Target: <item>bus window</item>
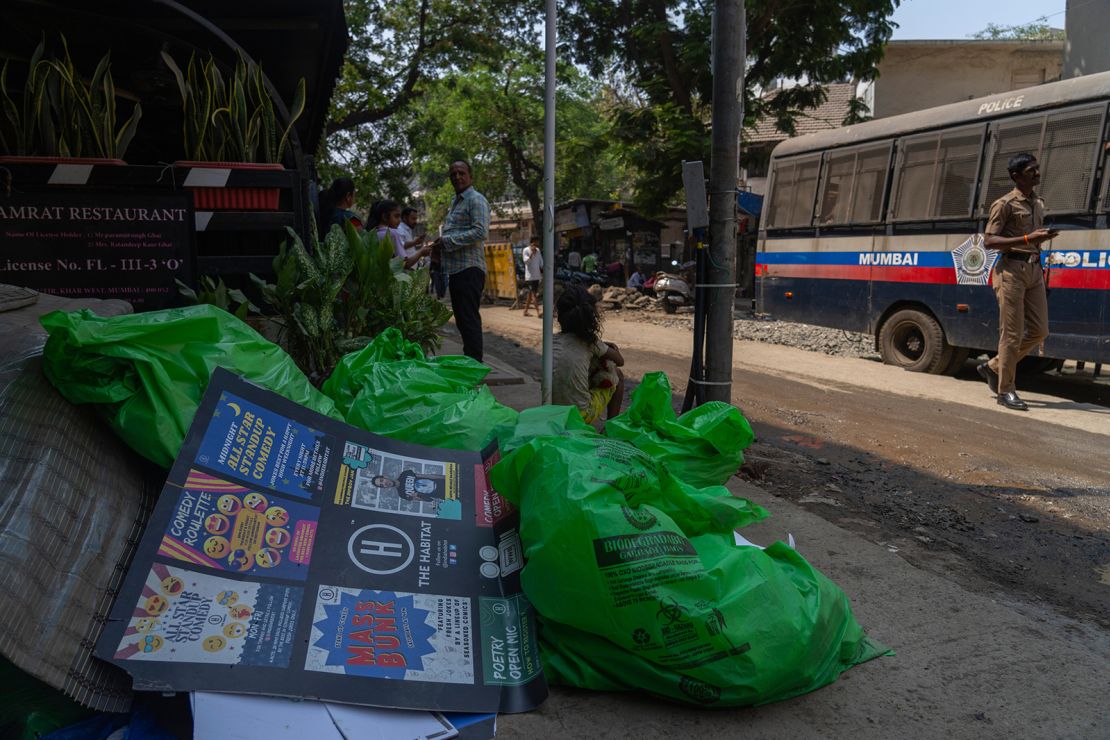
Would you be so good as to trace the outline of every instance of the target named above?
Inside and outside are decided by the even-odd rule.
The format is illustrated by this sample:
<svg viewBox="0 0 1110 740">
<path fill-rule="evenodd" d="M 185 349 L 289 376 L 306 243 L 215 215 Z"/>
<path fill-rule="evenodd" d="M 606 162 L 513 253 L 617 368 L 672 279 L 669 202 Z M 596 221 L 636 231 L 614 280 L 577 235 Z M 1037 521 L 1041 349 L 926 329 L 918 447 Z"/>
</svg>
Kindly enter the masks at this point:
<svg viewBox="0 0 1110 740">
<path fill-rule="evenodd" d="M 994 201 L 1013 188 L 1006 166 L 1009 158 L 1018 153 L 1027 152 L 1037 157 L 1041 164 L 1042 192 L 1048 213 L 1080 212 L 1089 210 L 1093 173 L 1102 137 L 1105 103 L 992 124 L 993 140 L 989 169 L 984 172 L 985 186 L 980 204 L 980 213 L 985 216 Z"/>
<path fill-rule="evenodd" d="M 971 218 L 973 197 L 985 128 L 980 126 L 962 128 L 936 134 L 907 137 L 900 142 L 900 156 L 896 169 L 891 216 L 893 221 L 904 221 Z"/>
<path fill-rule="evenodd" d="M 884 143 L 879 145 L 827 154 L 823 170 L 817 219 L 818 225 L 835 225 L 876 223 L 882 219 L 882 206 L 890 155 L 890 143 Z"/>
<path fill-rule="evenodd" d="M 772 165 L 768 213 L 768 228 L 795 228 L 811 226 L 820 164 L 820 154 L 784 160 L 775 160 Z"/>
</svg>

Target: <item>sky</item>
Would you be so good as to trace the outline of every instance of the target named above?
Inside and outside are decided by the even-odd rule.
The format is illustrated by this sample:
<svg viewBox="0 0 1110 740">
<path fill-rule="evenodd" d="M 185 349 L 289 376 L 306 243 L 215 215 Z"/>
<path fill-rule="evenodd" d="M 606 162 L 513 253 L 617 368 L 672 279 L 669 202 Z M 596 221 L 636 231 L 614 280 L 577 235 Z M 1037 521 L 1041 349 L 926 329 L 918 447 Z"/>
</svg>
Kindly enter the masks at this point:
<svg viewBox="0 0 1110 740">
<path fill-rule="evenodd" d="M 1019 25 L 1034 21 L 1043 16 L 1048 16 L 1048 25 L 1063 29 L 1066 0 L 903 0 L 893 16 L 893 21 L 900 26 L 894 30 L 893 39 L 966 39 L 972 34 L 983 29 L 990 23 L 1002 25 Z"/>
</svg>

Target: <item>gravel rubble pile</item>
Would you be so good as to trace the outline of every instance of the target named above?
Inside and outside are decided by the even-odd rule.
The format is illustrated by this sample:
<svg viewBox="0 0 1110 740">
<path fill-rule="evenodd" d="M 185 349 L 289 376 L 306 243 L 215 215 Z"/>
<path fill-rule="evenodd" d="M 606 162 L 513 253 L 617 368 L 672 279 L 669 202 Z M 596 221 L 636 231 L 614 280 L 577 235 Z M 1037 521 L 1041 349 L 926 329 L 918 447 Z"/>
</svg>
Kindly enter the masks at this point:
<svg viewBox="0 0 1110 740">
<path fill-rule="evenodd" d="M 734 335 L 737 339 L 789 346 L 822 353 L 832 356 L 874 358 L 878 356 L 873 336 L 865 334 L 798 323 L 755 318 L 751 313 L 739 314 L 734 318 Z M 637 318 L 655 325 L 692 328 L 692 315 L 668 316 L 630 312 L 624 312 L 624 318 Z"/>
</svg>

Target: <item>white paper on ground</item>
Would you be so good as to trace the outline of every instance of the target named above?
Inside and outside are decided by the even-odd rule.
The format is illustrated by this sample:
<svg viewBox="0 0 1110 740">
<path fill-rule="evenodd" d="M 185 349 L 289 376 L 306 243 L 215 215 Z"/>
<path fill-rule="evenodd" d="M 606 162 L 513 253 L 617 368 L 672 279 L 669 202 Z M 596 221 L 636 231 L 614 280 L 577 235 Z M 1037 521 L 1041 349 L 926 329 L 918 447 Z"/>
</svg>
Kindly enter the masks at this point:
<svg viewBox="0 0 1110 740">
<path fill-rule="evenodd" d="M 194 740 L 270 740 L 274 738 L 291 738 L 317 740 L 446 740 L 458 734 L 442 716 L 430 712 L 383 709 L 272 697 L 202 692 L 194 692 L 191 697 L 194 722 Z"/>
<path fill-rule="evenodd" d="M 760 549 L 765 549 L 765 547 L 757 545 L 748 540 L 742 535 L 738 531 L 734 531 L 734 541 L 737 546 L 745 546 L 756 547 Z M 795 540 L 792 534 L 788 533 L 787 543 L 790 548 L 796 550 L 795 544 Z"/>
</svg>

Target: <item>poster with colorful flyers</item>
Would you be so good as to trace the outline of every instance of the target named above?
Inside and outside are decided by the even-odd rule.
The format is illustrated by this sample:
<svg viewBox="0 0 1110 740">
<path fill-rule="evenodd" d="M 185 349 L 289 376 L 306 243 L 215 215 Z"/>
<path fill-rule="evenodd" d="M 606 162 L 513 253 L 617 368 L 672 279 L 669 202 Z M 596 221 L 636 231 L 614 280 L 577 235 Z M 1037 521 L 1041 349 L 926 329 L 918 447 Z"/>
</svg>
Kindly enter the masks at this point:
<svg viewBox="0 0 1110 740">
<path fill-rule="evenodd" d="M 300 588 L 233 580 L 156 563 L 151 568 L 113 656 L 116 660 L 282 667 L 289 665 L 302 592 Z"/>
<path fill-rule="evenodd" d="M 171 515 L 158 550 L 159 555 L 193 564 L 226 571 L 300 580 L 306 578 L 317 530 L 319 508 L 269 493 L 257 491 L 195 469 L 191 469 Z"/>
<path fill-rule="evenodd" d="M 431 448 L 382 437 L 323 416 L 217 368 L 152 513 L 94 652 L 128 672 L 139 690 L 231 692 L 295 697 L 405 709 L 487 712 L 527 711 L 542 702 L 547 693 L 536 640 L 537 617 L 520 588 L 523 549 L 518 532 L 519 514 L 490 489 L 487 472 L 496 448 L 481 453 Z"/>
</svg>

